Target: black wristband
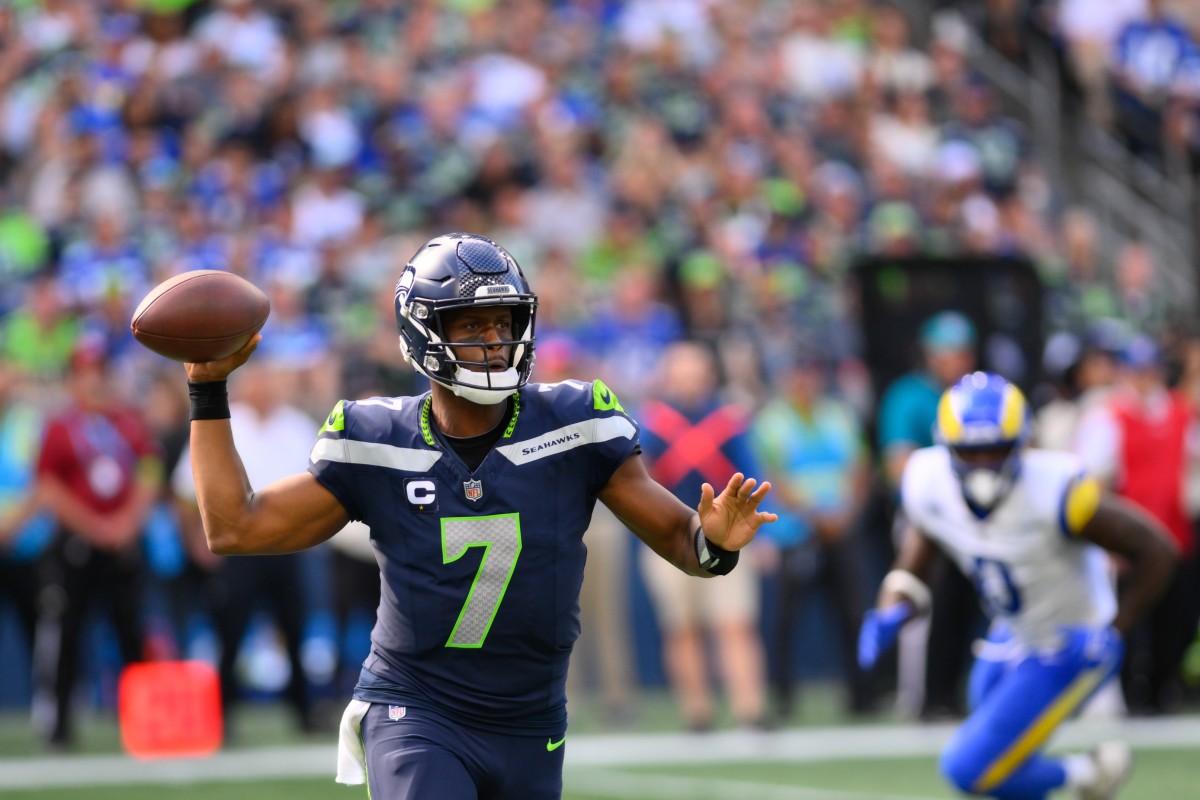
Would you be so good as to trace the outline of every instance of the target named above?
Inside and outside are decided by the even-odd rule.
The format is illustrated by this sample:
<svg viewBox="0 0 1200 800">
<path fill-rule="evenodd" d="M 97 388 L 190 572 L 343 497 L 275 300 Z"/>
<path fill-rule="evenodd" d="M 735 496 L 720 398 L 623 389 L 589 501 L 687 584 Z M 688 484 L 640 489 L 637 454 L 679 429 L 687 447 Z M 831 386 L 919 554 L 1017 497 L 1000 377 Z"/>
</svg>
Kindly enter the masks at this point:
<svg viewBox="0 0 1200 800">
<path fill-rule="evenodd" d="M 226 380 L 205 382 L 188 382 L 191 420 L 212 420 L 229 419 L 231 415 L 229 406 Z"/>
<path fill-rule="evenodd" d="M 698 527 L 695 533 L 694 545 L 700 567 L 714 576 L 726 575 L 733 570 L 739 559 L 739 551 L 726 550 L 712 543 L 704 534 L 702 528 Z"/>
</svg>

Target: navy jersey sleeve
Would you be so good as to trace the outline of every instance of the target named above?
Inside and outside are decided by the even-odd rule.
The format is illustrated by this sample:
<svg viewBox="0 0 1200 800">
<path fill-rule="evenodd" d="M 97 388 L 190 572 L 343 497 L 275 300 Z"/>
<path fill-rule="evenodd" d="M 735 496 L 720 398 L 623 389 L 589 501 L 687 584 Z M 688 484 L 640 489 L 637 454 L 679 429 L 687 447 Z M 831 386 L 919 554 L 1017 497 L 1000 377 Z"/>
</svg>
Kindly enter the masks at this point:
<svg viewBox="0 0 1200 800">
<path fill-rule="evenodd" d="M 330 413 L 320 431 L 310 455 L 309 472 L 337 498 L 352 520 L 362 520 L 364 516 L 357 490 L 358 482 L 354 473 L 355 467 L 348 454 L 349 442 L 348 430 L 350 417 L 349 411 L 353 408 L 353 402 L 339 401 Z"/>
<path fill-rule="evenodd" d="M 641 452 L 640 429 L 634 420 L 626 414 L 617 397 L 602 380 L 596 379 L 592 384 L 590 412 L 595 422 L 592 494 L 597 494 L 603 489 L 619 466 L 632 455 Z"/>
</svg>

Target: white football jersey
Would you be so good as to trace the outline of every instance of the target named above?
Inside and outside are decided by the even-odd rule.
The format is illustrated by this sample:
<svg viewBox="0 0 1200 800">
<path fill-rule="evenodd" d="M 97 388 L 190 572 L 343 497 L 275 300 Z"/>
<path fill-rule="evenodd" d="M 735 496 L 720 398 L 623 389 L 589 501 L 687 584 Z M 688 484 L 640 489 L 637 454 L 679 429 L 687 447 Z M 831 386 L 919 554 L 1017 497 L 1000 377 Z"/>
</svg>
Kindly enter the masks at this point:
<svg viewBox="0 0 1200 800">
<path fill-rule="evenodd" d="M 986 518 L 980 520 L 965 502 L 946 447 L 936 446 L 915 450 L 905 468 L 901 489 L 903 507 L 908 519 L 939 545 L 975 583 L 992 617 L 1007 622 L 1019 643 L 1036 650 L 1055 646 L 1059 627 L 1071 625 L 1102 625 L 1110 623 L 1116 613 L 1116 599 L 1106 570 L 1107 558 L 1102 548 L 1076 537 L 1078 531 L 1094 514 L 1099 498 L 1099 485 L 1085 475 L 1080 461 L 1073 454 L 1034 449 L 1026 450 L 1013 490 Z"/>
</svg>

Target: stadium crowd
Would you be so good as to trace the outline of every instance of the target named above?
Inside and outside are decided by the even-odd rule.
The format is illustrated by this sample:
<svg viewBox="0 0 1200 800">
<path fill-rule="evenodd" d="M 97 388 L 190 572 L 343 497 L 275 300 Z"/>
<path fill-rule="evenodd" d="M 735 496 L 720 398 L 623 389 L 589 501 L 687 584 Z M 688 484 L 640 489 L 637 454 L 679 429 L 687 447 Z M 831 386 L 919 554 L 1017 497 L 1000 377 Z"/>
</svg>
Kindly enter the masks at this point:
<svg viewBox="0 0 1200 800">
<path fill-rule="evenodd" d="M 406 259 L 435 232 L 459 230 L 489 234 L 518 258 L 540 298 L 535 379 L 602 376 L 633 412 L 660 395 L 660 354 L 679 340 L 700 342 L 713 352 L 723 399 L 742 408 L 759 457 L 792 489 L 772 498 L 787 521 L 765 531 L 754 559 L 786 608 L 803 601 L 796 586 L 832 582 L 847 648 L 892 544 L 867 496 L 889 506 L 882 401 L 865 350 L 854 266 L 860 258 L 1022 258 L 1034 265 L 1045 291 L 1043 376 L 1027 374 L 1046 443 L 1070 449 L 1099 440 L 1076 429 L 1124 430 L 1083 455 L 1119 490 L 1133 469 L 1163 468 L 1127 454 L 1138 411 L 1111 398 L 1156 398 L 1172 386 L 1184 412 L 1176 507 L 1180 550 L 1194 553 L 1192 527 L 1200 510 L 1193 417 L 1200 406 L 1200 342 L 1180 323 L 1195 305 L 1165 290 L 1153 252 L 1137 241 L 1112 243 L 1086 210 L 1049 182 L 1027 128 L 1003 112 L 991 87 L 969 67 L 969 31 L 945 16 L 918 42 L 899 8 L 866 0 L 215 0 L 20 0 L 0 5 L 0 511 L 17 507 L 37 477 L 64 468 L 41 431 L 67 430 L 57 450 L 130 451 L 75 487 L 99 517 L 37 519 L 15 531 L 0 517 L 0 595 L 19 607 L 27 639 L 43 634 L 48 594 L 92 591 L 61 579 L 64 563 L 93 583 L 139 581 L 143 602 L 117 611 L 145 629 L 142 657 L 217 656 L 218 639 L 239 642 L 247 627 L 246 582 L 265 581 L 207 553 L 190 498 L 183 371 L 137 345 L 128 330 L 132 309 L 151 286 L 186 269 L 231 269 L 266 290 L 273 304 L 254 374 L 230 385 L 264 463 L 307 448 L 337 398 L 417 393 L 423 387 L 399 357 L 390 288 Z M 356 674 L 374 601 L 359 540 L 303 554 L 270 579 L 305 593 L 278 606 L 294 675 L 322 685 Z M 1176 707 L 1178 666 L 1200 614 L 1195 580 L 1169 596 L 1145 650 L 1158 659 L 1137 710 Z M 129 429 L 92 431 L 99 440 L 73 444 L 68 420 L 96 380 L 131 409 Z M 765 639 L 775 697 L 785 712 L 792 702 L 792 615 Z M 930 364 L 943 349 L 968 348 L 993 369 L 969 322 L 939 319 L 918 340 Z M 38 687 L 58 690 L 60 717 L 40 729 L 56 743 L 70 739 L 62 710 L 74 677 L 57 664 Z M 110 563 L 102 575 L 72 562 L 76 539 Z M 848 677 L 851 708 L 871 709 L 873 693 L 857 675 Z M 288 692 L 306 726 L 314 725 L 303 686 Z M 1130 20 L 1158 13 L 1161 2 L 1128 3 Z M 143 504 L 105 503 L 149 487 Z M 612 580 L 634 568 L 618 549 Z M 869 555 L 843 555 L 845 536 Z M 937 391 L 952 380 L 920 372 Z M 627 636 L 626 621 L 596 627 Z"/>
</svg>

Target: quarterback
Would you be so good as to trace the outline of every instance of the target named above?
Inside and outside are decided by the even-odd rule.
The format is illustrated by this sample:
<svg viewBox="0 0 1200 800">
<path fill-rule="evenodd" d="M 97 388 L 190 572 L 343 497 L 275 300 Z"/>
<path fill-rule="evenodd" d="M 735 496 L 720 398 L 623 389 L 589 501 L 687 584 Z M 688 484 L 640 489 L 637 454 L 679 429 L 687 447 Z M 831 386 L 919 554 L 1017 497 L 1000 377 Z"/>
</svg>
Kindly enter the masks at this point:
<svg viewBox="0 0 1200 800">
<path fill-rule="evenodd" d="M 969 686 L 970 715 L 942 753 L 941 768 L 946 780 L 965 793 L 1015 800 L 1038 800 L 1061 788 L 1074 789 L 1083 800 L 1114 798 L 1131 769 L 1131 756 L 1125 744 L 1107 741 L 1091 753 L 1052 758 L 1041 750 L 1054 730 L 1120 669 L 1123 635 L 1152 603 L 1174 567 L 1174 551 L 1165 533 L 1146 515 L 1124 501 L 1105 494 L 1071 454 L 1025 448 L 1030 426 L 1026 401 L 1018 388 L 996 375 L 976 371 L 943 393 L 937 413 L 937 445 L 916 451 L 904 469 L 901 487 L 902 505 L 911 524 L 893 570 L 883 580 L 877 608 L 867 613 L 860 632 L 859 660 L 864 669 L 872 666 L 906 621 L 930 607 L 925 575 L 939 547 L 973 580 L 993 620 L 987 640 L 979 647 Z M 1124 561 L 1128 579 L 1120 599 L 1114 596 L 1101 547 Z"/>
<path fill-rule="evenodd" d="M 565 681 L 569 655 L 579 632 L 579 598 L 586 552 L 583 537 L 598 499 L 658 554 L 684 571 L 700 577 L 727 574 L 737 562 L 738 552 L 774 514 L 756 510 L 771 486 L 735 473 L 719 495 L 705 483 L 697 510 L 688 507 L 650 477 L 640 456 L 638 428 L 603 382 L 528 383 L 534 363 L 537 300 L 513 256 L 488 238 L 450 233 L 427 242 L 404 267 L 394 294 L 402 356 L 432 384 L 425 395 L 339 402 L 328 416 L 312 451 L 308 470 L 256 491 L 249 486 L 230 433 L 224 380 L 252 354 L 256 341 L 224 361 L 186 365 L 192 397 L 191 455 L 199 506 L 210 549 L 225 554 L 282 553 L 315 546 L 355 519 L 367 523 L 381 573 L 382 597 L 370 651 L 342 722 L 338 781 L 366 784 L 375 800 L 410 798 L 532 800 L 561 797 L 566 730 Z"/>
</svg>

